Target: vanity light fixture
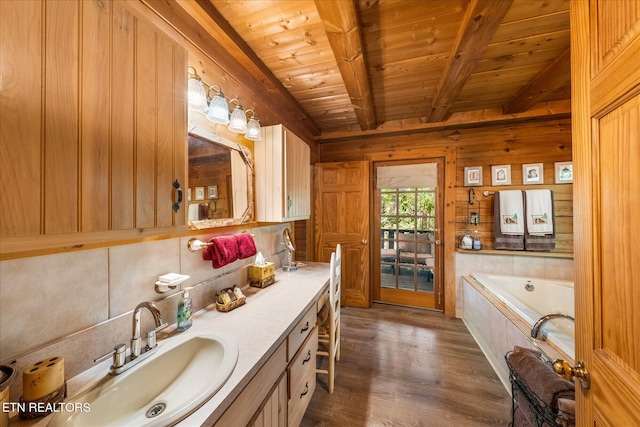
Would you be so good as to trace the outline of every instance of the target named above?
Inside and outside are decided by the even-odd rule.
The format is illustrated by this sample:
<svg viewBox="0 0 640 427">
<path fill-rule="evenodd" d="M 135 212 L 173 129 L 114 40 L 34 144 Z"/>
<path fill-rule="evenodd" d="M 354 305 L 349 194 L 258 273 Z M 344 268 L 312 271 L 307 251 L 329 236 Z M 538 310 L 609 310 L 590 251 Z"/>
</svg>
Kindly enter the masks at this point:
<svg viewBox="0 0 640 427">
<path fill-rule="evenodd" d="M 228 125 L 230 121 L 229 116 L 229 107 L 226 99 L 219 85 L 210 85 L 209 91 L 212 89 L 217 90 L 217 94 L 211 98 L 206 116 L 210 120 L 215 123 L 226 125 Z"/>
<path fill-rule="evenodd" d="M 237 99 L 233 99 L 229 102 L 234 102 L 238 103 L 231 114 L 230 121 L 228 128 L 232 132 L 244 134 L 247 132 L 247 121 L 244 109 L 243 108 L 240 103 Z"/>
<path fill-rule="evenodd" d="M 252 114 L 248 121 L 247 126 L 247 131 L 244 135 L 246 139 L 254 141 L 262 141 L 261 128 L 259 123 L 259 119 L 255 116 L 255 112 L 250 109 L 245 112 L 251 112 Z"/>
<path fill-rule="evenodd" d="M 207 95 L 204 84 L 194 67 L 190 66 L 188 68 L 188 106 L 189 110 L 207 113 L 208 109 L 207 100 Z"/>
<path fill-rule="evenodd" d="M 227 125 L 228 129 L 233 132 L 243 134 L 246 139 L 253 141 L 258 141 L 262 140 L 261 129 L 259 121 L 254 110 L 250 109 L 245 111 L 237 98 L 228 100 L 223 93 L 221 87 L 215 84 L 208 86 L 205 83 L 197 73 L 195 67 L 189 65 L 188 70 L 188 107 L 190 111 L 194 111 L 202 113 L 211 121 L 217 124 Z M 229 114 L 229 103 L 237 104 L 231 114 Z M 247 122 L 246 113 L 251 112 L 251 116 Z M 213 97 L 208 97 L 212 90 L 216 93 Z"/>
</svg>

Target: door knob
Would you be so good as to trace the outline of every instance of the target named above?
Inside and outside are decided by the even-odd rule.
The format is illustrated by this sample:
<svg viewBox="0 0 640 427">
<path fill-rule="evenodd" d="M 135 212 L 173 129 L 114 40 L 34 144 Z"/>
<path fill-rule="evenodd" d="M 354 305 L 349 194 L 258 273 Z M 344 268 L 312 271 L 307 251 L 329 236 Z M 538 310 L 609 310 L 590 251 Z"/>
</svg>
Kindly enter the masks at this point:
<svg viewBox="0 0 640 427">
<path fill-rule="evenodd" d="M 367 240 L 366 239 L 362 239 L 361 242 L 364 246 L 365 245 L 367 244 Z"/>
<path fill-rule="evenodd" d="M 436 246 L 440 246 L 441 245 L 441 241 L 439 240 L 435 240 L 435 242 L 434 242 Z"/>
<path fill-rule="evenodd" d="M 590 375 L 583 361 L 579 361 L 573 368 L 567 361 L 560 359 L 556 359 L 552 364 L 554 372 L 562 377 L 566 380 L 570 380 L 573 378 L 579 379 L 581 384 L 582 388 L 586 389 L 590 389 Z"/>
</svg>

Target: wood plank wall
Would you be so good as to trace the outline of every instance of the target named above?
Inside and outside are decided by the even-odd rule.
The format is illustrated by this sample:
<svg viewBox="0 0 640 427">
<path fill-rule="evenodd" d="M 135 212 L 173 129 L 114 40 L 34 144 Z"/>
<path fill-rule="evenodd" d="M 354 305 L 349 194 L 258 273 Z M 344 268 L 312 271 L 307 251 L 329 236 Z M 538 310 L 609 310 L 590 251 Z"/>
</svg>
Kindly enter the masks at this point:
<svg viewBox="0 0 640 427">
<path fill-rule="evenodd" d="M 498 190 L 548 188 L 554 191 L 556 218 L 556 249 L 552 252 L 573 253 L 573 214 L 572 203 L 573 195 L 572 184 L 554 185 L 554 162 L 571 161 L 571 119 L 556 119 L 548 121 L 486 127 L 470 128 L 383 138 L 369 138 L 354 142 L 320 144 L 320 162 L 359 160 L 406 160 L 420 158 L 424 152 L 443 151 L 453 148 L 455 152 L 455 227 L 445 226 L 445 233 L 455 229 L 456 241 L 469 229 L 479 231 L 485 249 L 493 249 L 493 196 L 483 197 L 483 190 L 494 191 Z M 472 226 L 467 223 L 468 187 L 464 187 L 464 167 L 483 166 L 483 187 L 473 187 L 480 204 L 480 225 Z M 522 185 L 522 164 L 544 163 L 544 185 Z M 491 187 L 491 165 L 501 165 L 510 164 L 512 172 L 512 186 Z M 446 218 L 444 223 L 451 224 L 451 218 Z"/>
</svg>

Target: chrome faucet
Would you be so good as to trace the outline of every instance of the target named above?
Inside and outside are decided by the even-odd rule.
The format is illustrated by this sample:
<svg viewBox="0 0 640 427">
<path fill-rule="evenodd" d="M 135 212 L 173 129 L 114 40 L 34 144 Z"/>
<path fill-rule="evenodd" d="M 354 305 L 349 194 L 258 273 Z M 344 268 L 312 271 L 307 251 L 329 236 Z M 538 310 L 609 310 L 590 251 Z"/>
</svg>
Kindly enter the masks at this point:
<svg viewBox="0 0 640 427">
<path fill-rule="evenodd" d="M 553 314 L 548 314 L 542 317 L 536 321 L 531 330 L 531 337 L 536 339 L 540 339 L 539 334 L 543 325 L 548 321 L 554 318 L 565 318 L 569 319 L 575 323 L 575 319 L 571 316 L 565 314 L 557 313 L 551 313 Z M 542 337 L 543 340 L 546 337 Z"/>
<path fill-rule="evenodd" d="M 136 365 L 154 353 L 157 348 L 156 333 L 169 325 L 165 322 L 159 310 L 153 302 L 143 302 L 137 305 L 133 313 L 132 328 L 132 334 L 130 356 L 126 357 L 126 348 L 125 344 L 119 344 L 114 347 L 114 350 L 94 360 L 95 363 L 105 360 L 113 354 L 113 363 L 109 370 L 112 375 L 117 375 Z M 142 312 L 146 308 L 152 314 L 155 324 L 155 328 L 146 333 L 146 342 L 144 352 L 142 349 L 140 331 L 140 320 Z"/>
<path fill-rule="evenodd" d="M 132 326 L 131 353 L 131 359 L 134 359 L 140 356 L 141 352 L 140 321 L 142 311 L 145 307 L 152 314 L 155 322 L 155 329 L 147 332 L 146 339 L 145 353 L 153 349 L 157 346 L 156 341 L 156 332 L 167 326 L 164 322 L 161 313 L 153 302 L 143 302 L 138 304 L 133 313 Z"/>
</svg>

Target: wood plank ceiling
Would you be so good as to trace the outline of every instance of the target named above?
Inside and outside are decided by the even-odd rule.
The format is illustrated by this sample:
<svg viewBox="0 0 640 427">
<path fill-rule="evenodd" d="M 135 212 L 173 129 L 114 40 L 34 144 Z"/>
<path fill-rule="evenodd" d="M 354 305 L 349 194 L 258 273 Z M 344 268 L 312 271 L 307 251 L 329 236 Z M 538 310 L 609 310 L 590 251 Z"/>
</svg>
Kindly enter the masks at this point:
<svg viewBox="0 0 640 427">
<path fill-rule="evenodd" d="M 458 116 L 501 118 L 553 113 L 556 109 L 567 114 L 570 96 L 569 43 L 569 0 L 196 0 L 194 4 L 180 0 L 180 4 L 192 15 L 205 15 L 235 44 L 235 48 L 226 51 L 242 63 L 254 62 L 250 71 L 258 81 L 277 80 L 313 122 L 318 143 L 392 131 L 396 129 L 410 130 L 446 124 Z"/>
</svg>

